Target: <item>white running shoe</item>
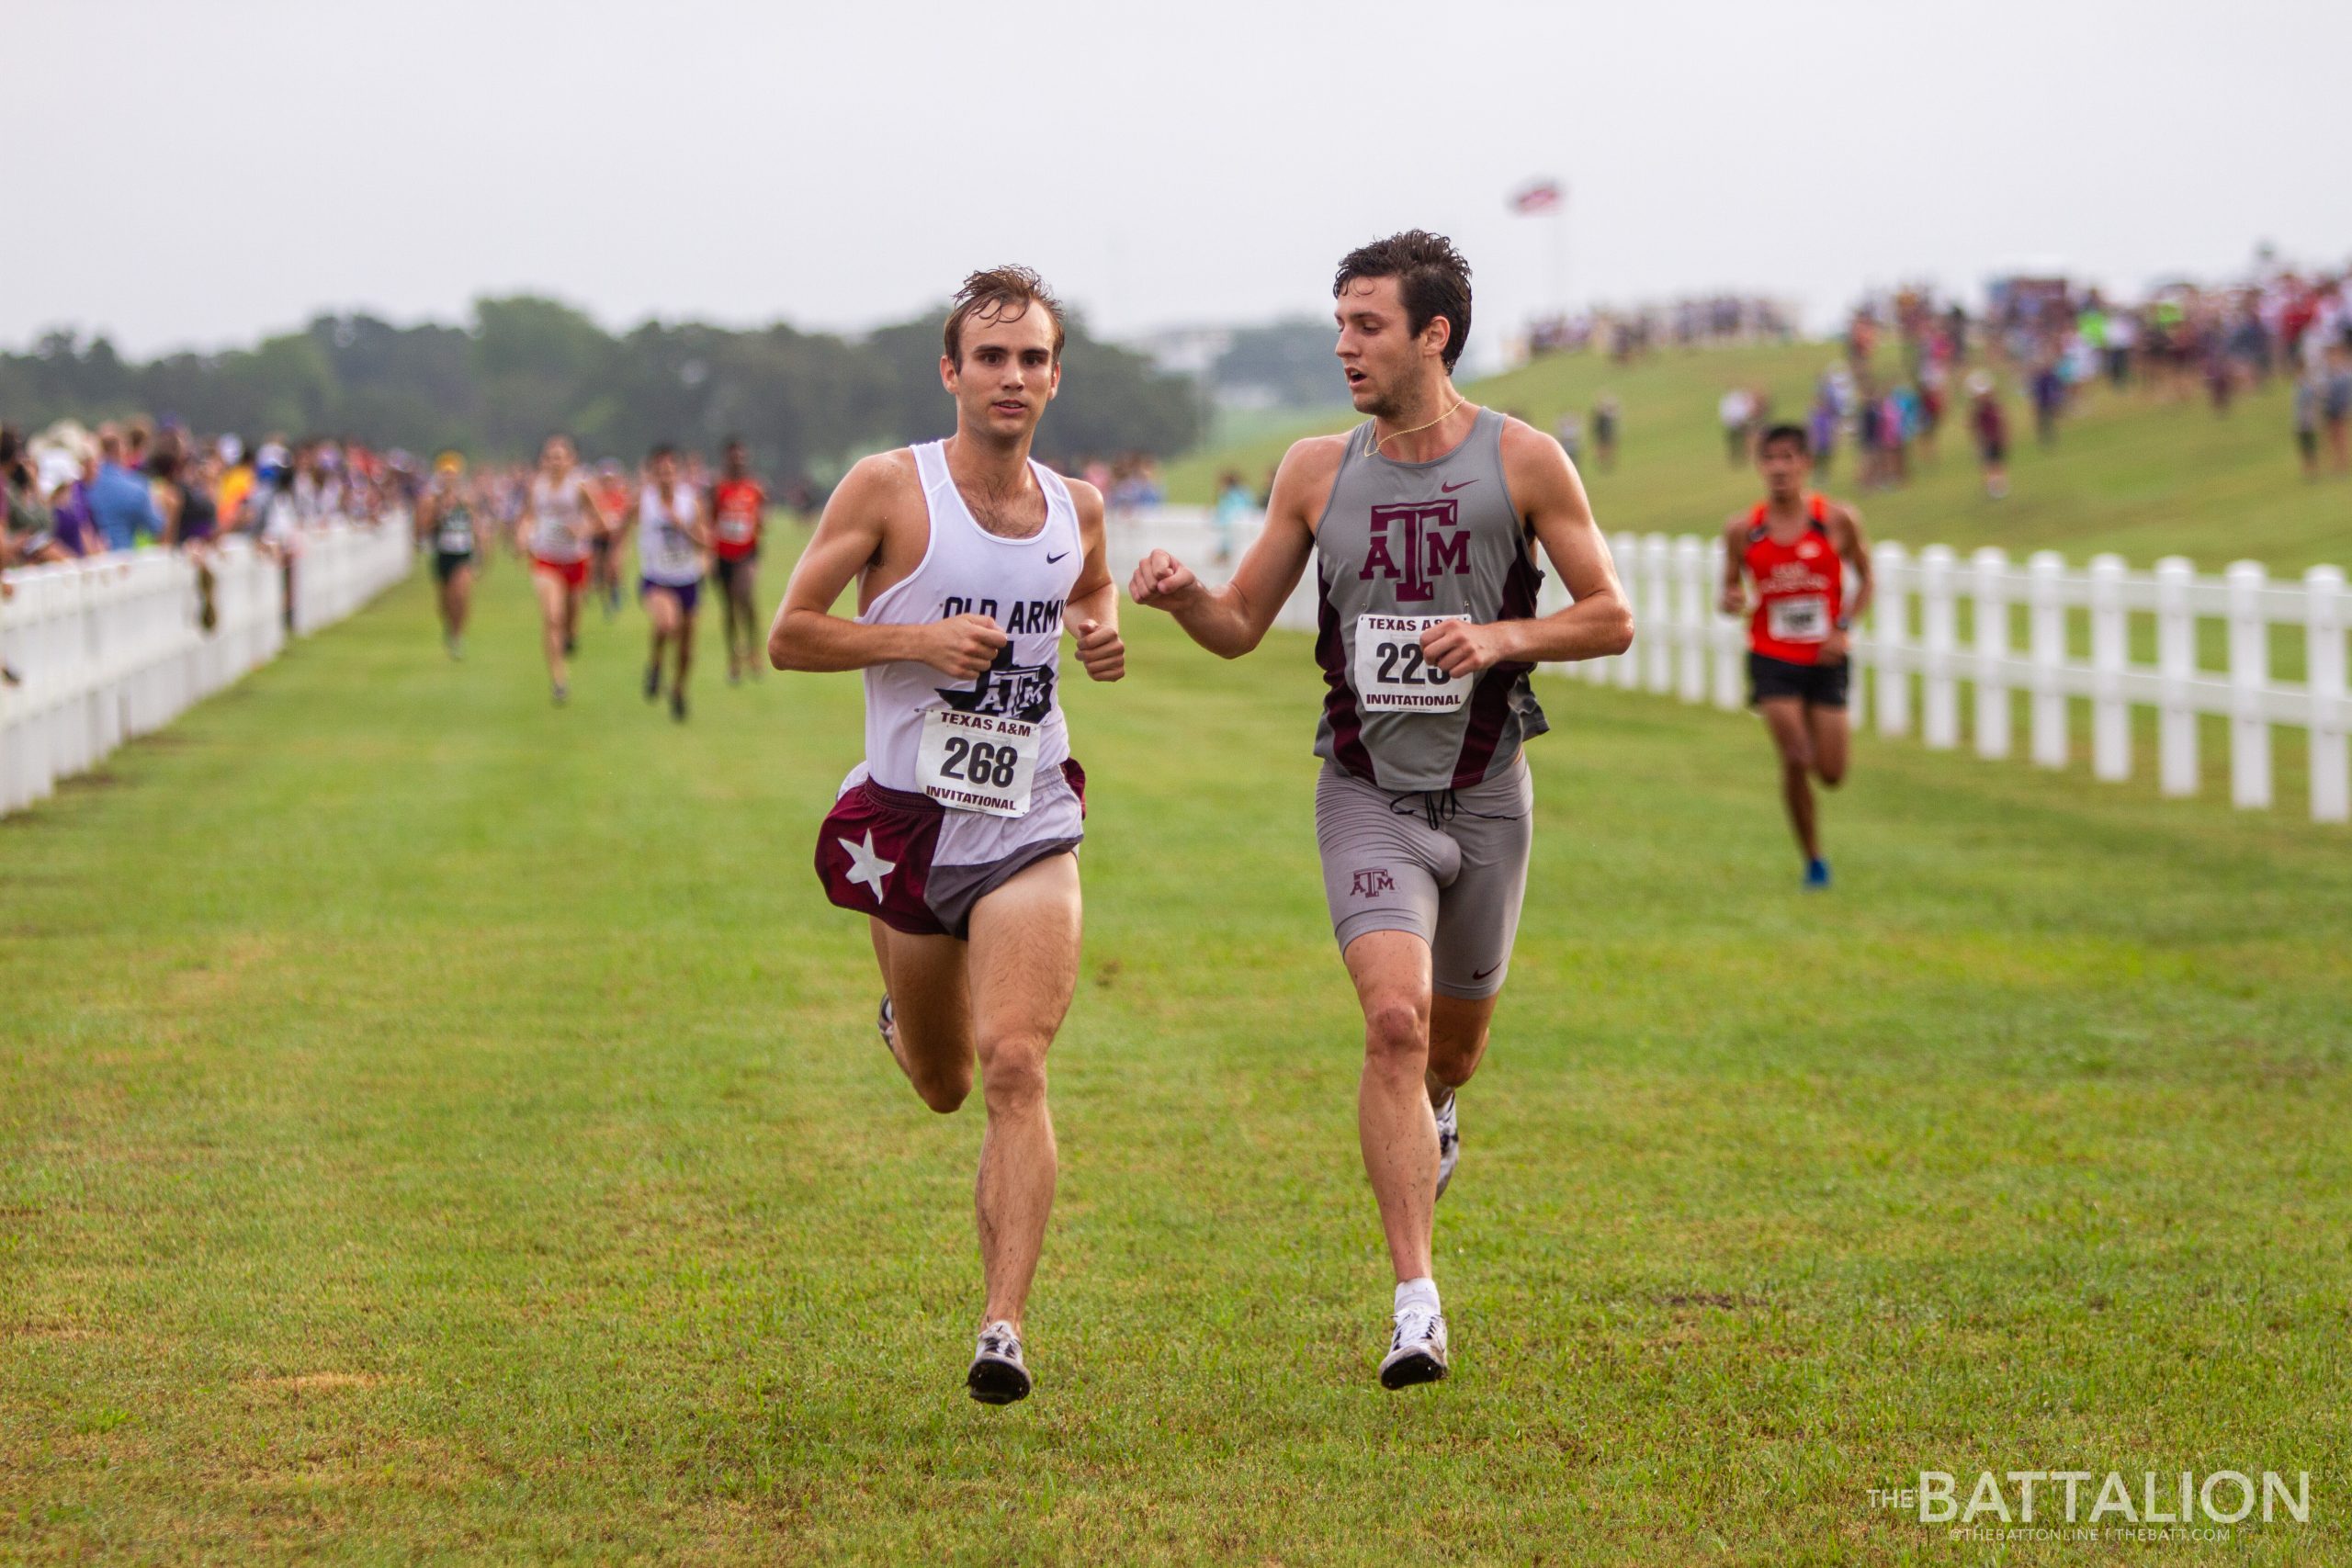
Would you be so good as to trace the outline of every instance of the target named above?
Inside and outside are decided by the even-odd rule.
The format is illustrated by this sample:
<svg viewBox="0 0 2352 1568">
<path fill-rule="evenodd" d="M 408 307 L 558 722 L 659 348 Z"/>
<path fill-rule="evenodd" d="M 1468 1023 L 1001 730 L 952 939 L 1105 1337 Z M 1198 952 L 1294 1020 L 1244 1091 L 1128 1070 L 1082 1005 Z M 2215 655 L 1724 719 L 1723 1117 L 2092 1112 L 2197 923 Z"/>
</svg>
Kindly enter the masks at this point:
<svg viewBox="0 0 2352 1568">
<path fill-rule="evenodd" d="M 1443 1380 L 1449 1371 L 1447 1330 L 1443 1314 L 1419 1306 L 1409 1306 L 1395 1314 L 1391 1346 L 1378 1370 L 1382 1386 L 1391 1390 Z"/>
<path fill-rule="evenodd" d="M 981 1403 L 997 1405 L 1008 1404 L 1027 1396 L 1032 1387 L 1018 1334 L 1009 1322 L 1000 1320 L 987 1325 L 978 1335 L 975 1357 L 967 1374 L 967 1387 L 972 1397 Z"/>
<path fill-rule="evenodd" d="M 1447 1189 L 1458 1163 L 1460 1153 L 1460 1139 L 1455 1093 L 1449 1092 L 1442 1105 L 1436 1109 L 1435 1115 L 1439 1151 L 1439 1165 L 1435 1196 L 1442 1197 Z"/>
</svg>

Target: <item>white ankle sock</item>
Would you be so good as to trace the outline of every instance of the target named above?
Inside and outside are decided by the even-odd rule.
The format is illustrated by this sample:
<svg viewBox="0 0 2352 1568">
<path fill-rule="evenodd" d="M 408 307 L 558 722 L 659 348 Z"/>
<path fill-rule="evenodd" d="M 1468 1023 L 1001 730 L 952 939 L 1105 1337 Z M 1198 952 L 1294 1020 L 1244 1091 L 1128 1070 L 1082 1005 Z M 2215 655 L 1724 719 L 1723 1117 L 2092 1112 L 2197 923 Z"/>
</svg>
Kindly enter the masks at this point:
<svg viewBox="0 0 2352 1568">
<path fill-rule="evenodd" d="M 1438 1290 L 1431 1277 L 1423 1277 L 1399 1282 L 1395 1291 L 1395 1311 L 1400 1313 L 1409 1306 L 1419 1306 L 1433 1314 L 1442 1312 Z"/>
</svg>

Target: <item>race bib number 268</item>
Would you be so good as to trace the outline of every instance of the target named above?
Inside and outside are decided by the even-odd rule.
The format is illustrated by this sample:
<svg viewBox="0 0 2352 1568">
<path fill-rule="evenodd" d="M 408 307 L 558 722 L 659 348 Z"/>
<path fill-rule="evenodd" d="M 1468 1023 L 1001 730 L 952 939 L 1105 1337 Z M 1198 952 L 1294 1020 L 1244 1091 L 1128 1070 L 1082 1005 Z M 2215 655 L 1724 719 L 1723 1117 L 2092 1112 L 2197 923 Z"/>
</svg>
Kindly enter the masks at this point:
<svg viewBox="0 0 2352 1568">
<path fill-rule="evenodd" d="M 944 709 L 925 711 L 917 761 L 918 783 L 924 793 L 951 807 L 1011 818 L 1024 817 L 1030 807 L 1031 794 L 1041 748 L 1039 725 L 1008 717 Z"/>
<path fill-rule="evenodd" d="M 1367 712 L 1451 712 L 1465 703 L 1473 682 L 1470 678 L 1455 679 L 1423 657 L 1419 637 L 1425 628 L 1449 621 L 1468 621 L 1465 615 L 1412 615 L 1365 614 L 1357 618 L 1353 665 L 1354 684 L 1361 706 Z"/>
</svg>

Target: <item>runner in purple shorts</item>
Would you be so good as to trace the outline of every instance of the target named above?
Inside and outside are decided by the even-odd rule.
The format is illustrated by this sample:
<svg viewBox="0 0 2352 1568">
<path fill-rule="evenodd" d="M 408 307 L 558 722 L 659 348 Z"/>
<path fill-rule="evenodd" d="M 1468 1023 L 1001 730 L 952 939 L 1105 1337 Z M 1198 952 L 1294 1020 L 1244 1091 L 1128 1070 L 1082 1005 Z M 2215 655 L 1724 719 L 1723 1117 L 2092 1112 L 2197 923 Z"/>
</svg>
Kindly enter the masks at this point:
<svg viewBox="0 0 2352 1568">
<path fill-rule="evenodd" d="M 975 1400 L 1002 1405 L 1030 1393 L 1021 1327 L 1055 1190 L 1057 1162 L 1044 1061 L 1073 995 L 1082 930 L 1077 852 L 1083 833 L 1083 776 L 1072 756 L 1057 691 L 1065 628 L 1089 677 L 1112 682 L 1125 674 L 1116 588 L 1105 562 L 1103 499 L 1091 486 L 1058 476 L 1029 457 L 1035 429 L 1060 383 L 1063 310 L 1034 272 L 1005 266 L 967 276 L 944 326 L 941 376 L 958 410 L 953 438 L 864 458 L 842 481 L 795 570 L 769 637 L 770 661 L 779 670 L 864 671 L 866 760 L 851 772 L 818 835 L 815 867 L 831 902 L 866 915 L 885 987 L 878 1025 L 893 1057 L 926 1105 L 944 1114 L 965 1101 L 978 1062 L 987 1114 L 976 1198 L 987 1297 L 967 1387 Z M 854 580 L 857 617 L 835 616 L 831 608 Z"/>
</svg>

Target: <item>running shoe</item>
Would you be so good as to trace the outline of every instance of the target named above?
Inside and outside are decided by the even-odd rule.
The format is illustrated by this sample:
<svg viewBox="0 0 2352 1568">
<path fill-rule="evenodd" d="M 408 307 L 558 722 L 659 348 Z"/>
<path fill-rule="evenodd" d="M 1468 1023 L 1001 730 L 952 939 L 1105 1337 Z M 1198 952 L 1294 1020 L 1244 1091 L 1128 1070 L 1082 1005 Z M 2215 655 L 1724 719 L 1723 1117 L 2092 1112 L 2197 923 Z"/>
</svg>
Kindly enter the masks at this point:
<svg viewBox="0 0 2352 1568">
<path fill-rule="evenodd" d="M 646 701 L 650 702 L 657 700 L 660 689 L 660 668 L 657 664 L 650 664 L 646 671 L 643 685 L 643 696 Z"/>
<path fill-rule="evenodd" d="M 1447 1189 L 1458 1163 L 1460 1149 L 1456 1095 L 1450 1091 L 1442 1106 L 1437 1108 L 1435 1114 L 1439 1151 L 1439 1166 L 1435 1196 L 1442 1197 Z"/>
<path fill-rule="evenodd" d="M 1379 1369 L 1379 1380 L 1384 1387 L 1391 1390 L 1443 1380 L 1449 1371 L 1447 1333 L 1443 1314 L 1420 1306 L 1409 1306 L 1395 1314 L 1391 1346 Z"/>
<path fill-rule="evenodd" d="M 564 643 L 563 649 L 564 655 L 568 658 L 573 656 L 577 653 L 577 638 L 573 637 L 567 637 Z"/>
<path fill-rule="evenodd" d="M 560 706 L 567 704 L 569 694 L 568 685 L 562 682 L 555 682 L 552 687 L 552 700 L 555 705 Z"/>
<path fill-rule="evenodd" d="M 683 690 L 673 688 L 671 694 L 670 708 L 673 720 L 682 723 L 686 720 L 688 712 L 687 702 Z"/>
<path fill-rule="evenodd" d="M 972 1397 L 980 1403 L 997 1405 L 1008 1404 L 1027 1396 L 1032 1387 L 1018 1334 L 1009 1322 L 999 1320 L 985 1326 L 978 1336 L 975 1357 L 967 1374 L 967 1387 Z"/>
<path fill-rule="evenodd" d="M 1826 890 L 1831 885 L 1830 868 L 1825 860 L 1815 858 L 1808 862 L 1804 886 L 1810 891 Z"/>
</svg>

